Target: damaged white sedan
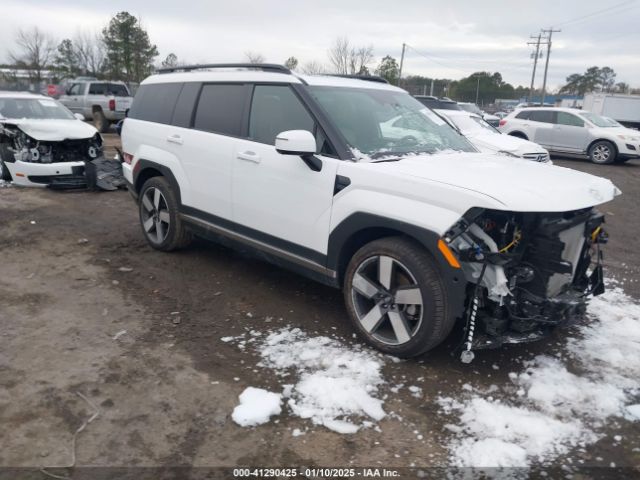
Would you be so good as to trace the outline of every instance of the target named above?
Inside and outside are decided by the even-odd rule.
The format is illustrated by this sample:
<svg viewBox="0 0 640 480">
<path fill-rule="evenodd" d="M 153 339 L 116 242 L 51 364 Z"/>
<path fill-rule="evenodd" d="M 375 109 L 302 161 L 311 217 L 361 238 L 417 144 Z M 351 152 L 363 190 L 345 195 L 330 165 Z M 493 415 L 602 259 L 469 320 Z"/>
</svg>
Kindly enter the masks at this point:
<svg viewBox="0 0 640 480">
<path fill-rule="evenodd" d="M 87 186 L 86 164 L 103 157 L 103 140 L 95 128 L 81 120 L 81 115 L 75 116 L 65 107 L 53 99 L 45 96 L 21 92 L 0 92 L 0 178 L 18 185 L 58 188 L 83 188 Z"/>
</svg>

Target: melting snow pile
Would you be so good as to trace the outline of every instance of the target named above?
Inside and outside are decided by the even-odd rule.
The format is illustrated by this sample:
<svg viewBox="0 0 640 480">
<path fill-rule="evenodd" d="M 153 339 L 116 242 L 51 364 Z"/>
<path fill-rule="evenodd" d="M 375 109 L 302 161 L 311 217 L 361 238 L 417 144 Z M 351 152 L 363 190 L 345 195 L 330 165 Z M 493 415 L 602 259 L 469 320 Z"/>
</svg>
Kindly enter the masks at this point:
<svg viewBox="0 0 640 480">
<path fill-rule="evenodd" d="M 568 352 L 581 371 L 573 374 L 561 359 L 543 355 L 525 364 L 525 372 L 509 374 L 514 385 L 506 387 L 504 393 L 515 393 L 515 400 L 509 404 L 487 396 L 474 394 L 461 401 L 441 397 L 438 402 L 445 413 L 458 415 L 459 424 L 447 426 L 457 434 L 450 446 L 452 464 L 462 467 L 507 467 L 528 466 L 533 462 L 544 462 L 566 453 L 573 447 L 583 446 L 599 439 L 598 431 L 609 417 L 622 417 L 632 421 L 640 419 L 640 407 L 638 401 L 640 387 L 640 305 L 624 294 L 620 288 L 614 288 L 601 296 L 592 299 L 588 311 L 593 320 L 591 325 L 580 327 L 580 337 L 568 340 Z"/>
<path fill-rule="evenodd" d="M 381 374 L 382 361 L 376 355 L 352 346 L 347 346 L 336 340 L 326 337 L 309 337 L 299 329 L 286 328 L 269 334 L 260 344 L 258 349 L 262 359 L 258 365 L 276 370 L 279 376 L 287 379 L 293 372 L 298 381 L 284 385 L 283 396 L 291 413 L 302 418 L 309 419 L 316 425 L 321 425 L 340 433 L 354 433 L 364 426 L 371 426 L 373 421 L 379 421 L 386 415 L 382 407 L 383 402 L 375 396 L 383 380 Z"/>
<path fill-rule="evenodd" d="M 252 426 L 267 423 L 271 416 L 281 414 L 281 395 L 264 390 L 252 387 L 247 387 L 239 397 L 240 403 L 234 410 L 232 414 L 232 419 L 238 424 L 242 426 Z"/>
</svg>

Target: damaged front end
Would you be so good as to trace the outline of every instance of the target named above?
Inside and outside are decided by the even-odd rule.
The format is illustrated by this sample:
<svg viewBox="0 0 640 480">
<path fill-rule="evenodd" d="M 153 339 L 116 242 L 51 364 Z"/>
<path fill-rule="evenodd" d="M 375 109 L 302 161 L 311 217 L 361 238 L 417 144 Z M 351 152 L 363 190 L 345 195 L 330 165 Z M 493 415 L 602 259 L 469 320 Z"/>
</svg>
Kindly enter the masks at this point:
<svg viewBox="0 0 640 480">
<path fill-rule="evenodd" d="M 587 295 L 600 295 L 604 290 L 601 252 L 599 246 L 608 240 L 603 228 L 604 216 L 593 208 L 560 213 L 510 212 L 472 208 L 444 235 L 444 241 L 456 254 L 469 285 L 464 361 L 472 361 L 472 349 L 495 348 L 507 343 L 520 343 L 534 341 L 547 335 L 557 326 L 566 325 L 585 316 Z"/>
<path fill-rule="evenodd" d="M 19 125 L 0 124 L 0 142 L 3 146 L 4 155 L 2 159 L 15 184 L 25 186 L 47 186 L 54 189 L 93 188 L 98 186 L 98 171 L 104 168 L 104 162 L 114 162 L 104 158 L 102 137 L 97 132 L 90 138 L 51 140 L 39 140 L 29 135 L 22 130 Z"/>
</svg>

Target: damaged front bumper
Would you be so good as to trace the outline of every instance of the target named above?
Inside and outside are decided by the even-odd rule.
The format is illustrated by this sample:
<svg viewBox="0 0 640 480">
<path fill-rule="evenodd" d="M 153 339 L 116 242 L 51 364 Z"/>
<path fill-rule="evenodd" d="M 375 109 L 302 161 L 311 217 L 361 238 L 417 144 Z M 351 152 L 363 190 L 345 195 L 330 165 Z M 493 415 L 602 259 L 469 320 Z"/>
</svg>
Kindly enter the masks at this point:
<svg viewBox="0 0 640 480">
<path fill-rule="evenodd" d="M 87 186 L 85 175 L 85 161 L 71 162 L 49 163 L 50 164 L 16 161 L 6 163 L 5 165 L 11 175 L 13 183 L 20 186 L 37 187 L 55 186 L 57 184 L 71 185 L 76 184 L 80 185 L 79 189 Z"/>
<path fill-rule="evenodd" d="M 604 216 L 591 207 L 582 210 L 559 213 L 525 213 L 472 209 L 445 234 L 444 240 L 457 257 L 468 283 L 465 343 L 467 350 L 499 347 L 504 344 L 532 342 L 549 335 L 557 326 L 569 325 L 585 317 L 587 297 L 604 292 L 601 244 L 606 242 L 607 236 L 603 228 Z"/>
</svg>

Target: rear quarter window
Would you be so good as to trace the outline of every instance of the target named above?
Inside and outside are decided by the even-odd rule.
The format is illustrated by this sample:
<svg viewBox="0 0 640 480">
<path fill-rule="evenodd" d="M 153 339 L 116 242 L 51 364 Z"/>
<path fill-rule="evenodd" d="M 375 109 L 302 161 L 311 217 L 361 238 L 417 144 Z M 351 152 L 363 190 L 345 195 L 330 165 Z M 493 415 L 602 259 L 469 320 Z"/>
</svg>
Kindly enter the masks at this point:
<svg viewBox="0 0 640 480">
<path fill-rule="evenodd" d="M 153 84 L 140 86 L 137 92 L 129 112 L 129 118 L 164 124 L 170 124 L 172 119 L 177 100 L 183 86 L 183 83 L 169 83 L 165 84 Z"/>
<path fill-rule="evenodd" d="M 520 119 L 529 119 L 530 117 L 531 111 L 521 111 L 523 112 L 519 112 L 515 117 L 515 118 Z"/>
<path fill-rule="evenodd" d="M 544 123 L 554 123 L 555 112 L 547 110 L 536 110 L 530 112 L 529 120 Z"/>
</svg>

